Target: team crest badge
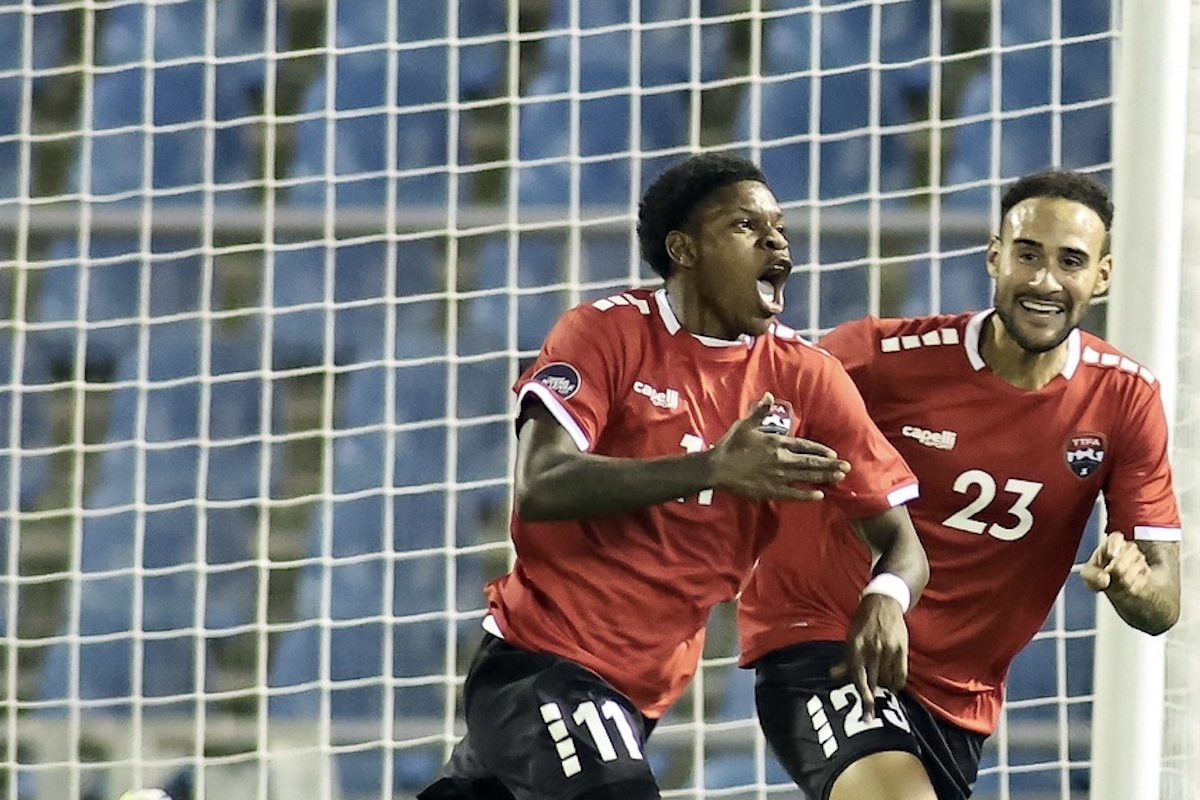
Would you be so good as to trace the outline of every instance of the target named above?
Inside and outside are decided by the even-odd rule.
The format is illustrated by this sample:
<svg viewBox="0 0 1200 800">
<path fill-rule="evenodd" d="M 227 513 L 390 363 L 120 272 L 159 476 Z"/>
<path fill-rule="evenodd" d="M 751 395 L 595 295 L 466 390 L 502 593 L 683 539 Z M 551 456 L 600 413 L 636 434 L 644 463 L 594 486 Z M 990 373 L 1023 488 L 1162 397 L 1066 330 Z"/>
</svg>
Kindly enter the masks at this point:
<svg viewBox="0 0 1200 800">
<path fill-rule="evenodd" d="M 582 382 L 578 370 L 570 364 L 563 362 L 555 362 L 542 367 L 530 380 L 542 385 L 554 392 L 564 400 L 571 398 L 579 391 Z"/>
<path fill-rule="evenodd" d="M 773 404 L 761 422 L 759 428 L 762 432 L 784 435 L 788 435 L 792 428 L 794 420 L 791 405 L 786 401 L 781 401 Z"/>
<path fill-rule="evenodd" d="M 1065 455 L 1067 465 L 1078 478 L 1085 479 L 1092 475 L 1102 464 L 1106 455 L 1105 441 L 1102 435 L 1094 433 L 1072 435 L 1066 444 Z"/>
</svg>

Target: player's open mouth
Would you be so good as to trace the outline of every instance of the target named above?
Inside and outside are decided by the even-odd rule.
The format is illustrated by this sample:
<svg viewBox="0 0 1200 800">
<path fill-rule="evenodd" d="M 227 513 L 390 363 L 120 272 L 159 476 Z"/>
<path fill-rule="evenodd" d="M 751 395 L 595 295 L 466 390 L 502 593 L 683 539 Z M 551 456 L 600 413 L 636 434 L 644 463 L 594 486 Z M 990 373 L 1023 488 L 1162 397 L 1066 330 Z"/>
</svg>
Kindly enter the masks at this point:
<svg viewBox="0 0 1200 800">
<path fill-rule="evenodd" d="M 1029 312 L 1039 315 L 1046 316 L 1065 313 L 1065 309 L 1061 304 L 1026 298 L 1019 301 L 1020 307 Z"/>
<path fill-rule="evenodd" d="M 774 262 L 759 278 L 757 282 L 757 289 L 761 303 L 770 316 L 778 315 L 783 309 L 783 293 L 784 287 L 792 268 L 791 262 L 785 258 Z"/>
</svg>

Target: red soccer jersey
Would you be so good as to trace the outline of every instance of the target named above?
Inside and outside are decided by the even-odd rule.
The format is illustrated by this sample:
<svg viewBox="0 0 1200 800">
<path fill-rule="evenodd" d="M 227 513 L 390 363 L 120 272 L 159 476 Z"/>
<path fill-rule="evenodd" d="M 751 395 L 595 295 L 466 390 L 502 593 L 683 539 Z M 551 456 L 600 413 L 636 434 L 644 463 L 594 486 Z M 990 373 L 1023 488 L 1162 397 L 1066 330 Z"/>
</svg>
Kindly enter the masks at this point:
<svg viewBox="0 0 1200 800">
<path fill-rule="evenodd" d="M 1069 356 L 1063 371 L 1039 391 L 1021 390 L 998 378 L 985 366 L 979 351 L 980 332 L 989 312 L 914 319 L 865 319 L 841 325 L 820 343 L 843 362 L 859 388 L 874 420 L 920 478 L 922 495 L 908 506 L 929 558 L 931 575 L 920 601 L 909 614 L 910 666 L 907 688 L 940 715 L 966 729 L 991 734 L 999 714 L 1004 679 L 1015 654 L 1038 632 L 1071 568 L 1089 515 L 1100 492 L 1105 496 L 1109 529 L 1139 540 L 1179 540 L 1180 522 L 1167 456 L 1167 428 L 1154 376 L 1099 338 L 1077 330 L 1068 337 Z M 774 627 L 768 649 L 803 640 L 843 638 L 869 571 L 864 549 L 849 535 L 828 538 L 819 558 L 774 547 L 761 559 L 752 587 L 760 603 L 786 604 L 793 615 L 786 630 Z M 751 654 L 763 652 L 760 640 L 743 643 Z M 747 606 L 742 612 L 751 626 L 760 613 Z"/>
<path fill-rule="evenodd" d="M 876 503 L 896 486 L 879 484 L 873 460 L 880 454 L 896 455 L 869 418 L 859 395 L 839 362 L 779 324 L 762 336 L 726 343 L 694 336 L 682 329 L 662 291 L 633 290 L 569 310 L 550 333 L 536 361 L 515 384 L 520 402 L 540 399 L 584 451 L 624 458 L 660 457 L 710 447 L 769 390 L 777 403 L 763 427 L 827 443 L 854 465 L 848 478 L 827 492 L 826 503 L 852 508 Z M 529 523 L 514 513 L 510 528 L 517 556 L 512 572 L 488 584 L 489 610 L 507 641 L 530 650 L 555 653 L 597 672 L 626 695 L 649 717 L 659 717 L 682 692 L 695 672 L 711 607 L 734 597 L 757 556 L 777 530 L 777 504 L 751 500 L 720 490 L 704 490 L 701 494 L 631 512 L 577 520 Z M 902 481 L 916 484 L 907 471 Z"/>
</svg>

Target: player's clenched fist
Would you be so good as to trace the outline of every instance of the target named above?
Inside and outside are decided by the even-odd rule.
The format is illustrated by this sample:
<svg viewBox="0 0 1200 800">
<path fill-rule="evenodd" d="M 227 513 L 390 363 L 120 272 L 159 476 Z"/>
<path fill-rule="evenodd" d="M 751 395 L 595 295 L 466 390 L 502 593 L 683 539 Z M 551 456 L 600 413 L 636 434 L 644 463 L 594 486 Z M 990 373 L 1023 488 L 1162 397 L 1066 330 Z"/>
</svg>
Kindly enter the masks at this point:
<svg viewBox="0 0 1200 800">
<path fill-rule="evenodd" d="M 1151 569 L 1142 551 L 1134 543 L 1127 541 L 1120 532 L 1111 532 L 1092 554 L 1081 570 L 1081 576 L 1087 586 L 1097 592 L 1106 591 L 1111 588 L 1137 596 L 1146 588 L 1151 576 Z"/>
<path fill-rule="evenodd" d="M 838 458 L 835 451 L 819 443 L 808 440 L 764 431 L 761 425 L 774 404 L 773 396 L 767 392 L 746 416 L 731 427 L 712 450 L 713 486 L 748 497 L 810 501 L 823 498 L 823 492 L 815 488 L 802 488 L 796 484 L 825 485 L 835 484 L 845 478 L 851 467 L 849 463 Z"/>
</svg>

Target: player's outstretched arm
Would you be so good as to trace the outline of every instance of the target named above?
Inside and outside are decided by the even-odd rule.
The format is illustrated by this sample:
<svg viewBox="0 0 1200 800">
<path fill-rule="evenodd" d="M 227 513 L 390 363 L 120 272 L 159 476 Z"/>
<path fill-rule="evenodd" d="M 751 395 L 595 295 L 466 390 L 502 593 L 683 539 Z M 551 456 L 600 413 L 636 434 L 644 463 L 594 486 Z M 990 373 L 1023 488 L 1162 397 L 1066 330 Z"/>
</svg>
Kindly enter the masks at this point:
<svg viewBox="0 0 1200 800">
<path fill-rule="evenodd" d="M 1175 542 L 1129 542 L 1118 532 L 1110 532 L 1082 568 L 1081 575 L 1086 585 L 1094 591 L 1105 593 L 1116 611 L 1128 625 L 1155 636 L 1165 632 L 1177 622 L 1180 612 L 1179 544 Z"/>
<path fill-rule="evenodd" d="M 906 683 L 908 659 L 908 635 L 904 614 L 916 602 L 929 577 L 928 560 L 905 507 L 896 507 L 874 517 L 852 523 L 859 535 L 877 556 L 872 579 L 863 594 L 847 635 L 846 660 L 834 672 L 852 679 L 863 701 L 864 719 L 874 718 L 875 689 L 883 686 L 897 691 Z"/>
<path fill-rule="evenodd" d="M 645 459 L 617 458 L 581 452 L 552 414 L 536 399 L 527 402 L 519 435 L 514 482 L 516 511 L 523 519 L 537 521 L 580 518 L 625 512 L 695 495 L 712 487 L 755 498 L 813 500 L 824 496 L 818 489 L 798 487 L 794 484 L 824 485 L 839 482 L 851 468 L 824 445 L 757 430 L 773 401 L 768 395 L 726 433 L 719 443 L 708 451 Z"/>
</svg>

